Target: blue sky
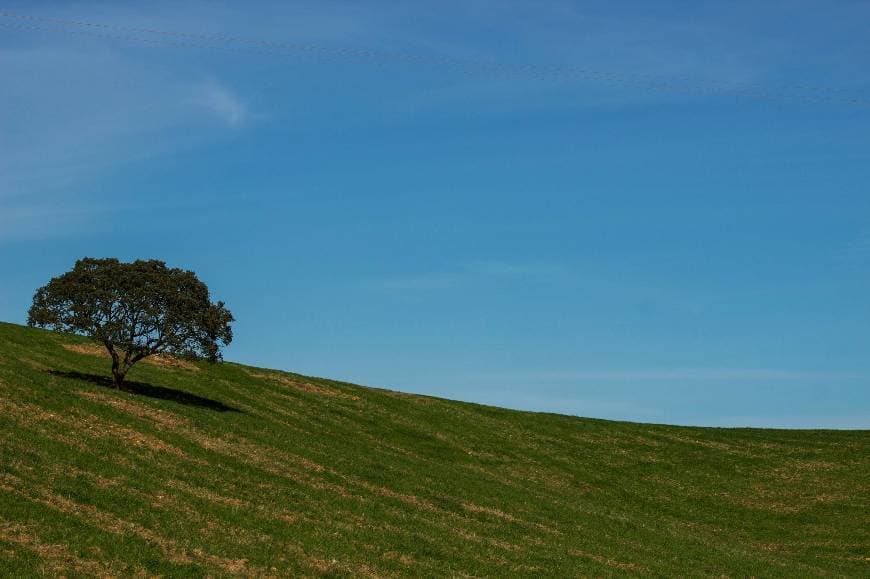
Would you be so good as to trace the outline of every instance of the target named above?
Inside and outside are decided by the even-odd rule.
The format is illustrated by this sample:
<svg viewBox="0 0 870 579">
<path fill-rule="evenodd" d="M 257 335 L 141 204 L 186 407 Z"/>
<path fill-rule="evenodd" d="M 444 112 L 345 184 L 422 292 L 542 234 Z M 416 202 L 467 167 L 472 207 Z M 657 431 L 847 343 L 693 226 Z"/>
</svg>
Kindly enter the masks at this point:
<svg viewBox="0 0 870 579">
<path fill-rule="evenodd" d="M 153 258 L 194 270 L 236 314 L 236 339 L 226 355 L 231 360 L 403 390 L 519 408 L 619 419 L 682 424 L 870 428 L 870 45 L 867 41 L 868 2 L 467 2 L 386 2 L 186 3 L 7 3 L 4 8 L 33 16 L 318 45 L 325 50 L 269 53 L 149 44 L 66 33 L 51 24 L 0 18 L 0 25 L 39 25 L 52 30 L 0 29 L 0 319 L 22 323 L 34 289 L 84 255 Z M 581 68 L 610 73 L 626 83 L 567 75 L 498 73 L 493 65 Z M 341 57 L 342 47 L 408 53 L 433 60 Z M 680 78 L 692 90 L 659 90 L 648 85 Z M 772 98 L 735 97 L 747 86 Z M 483 64 L 479 67 L 437 64 L 440 58 Z"/>
</svg>

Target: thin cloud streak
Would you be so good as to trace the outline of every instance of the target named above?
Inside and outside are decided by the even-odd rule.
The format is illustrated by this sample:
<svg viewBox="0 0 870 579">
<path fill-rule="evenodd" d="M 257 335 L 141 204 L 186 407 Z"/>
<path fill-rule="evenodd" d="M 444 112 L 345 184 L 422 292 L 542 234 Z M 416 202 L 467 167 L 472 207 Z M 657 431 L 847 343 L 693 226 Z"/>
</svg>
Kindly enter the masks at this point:
<svg viewBox="0 0 870 579">
<path fill-rule="evenodd" d="M 481 260 L 470 262 L 452 271 L 426 272 L 405 275 L 387 276 L 373 281 L 372 285 L 386 290 L 409 291 L 441 290 L 454 288 L 467 283 L 482 280 L 505 279 L 522 279 L 538 281 L 551 281 L 573 275 L 571 269 L 563 264 L 548 262 L 512 262 Z"/>
<path fill-rule="evenodd" d="M 94 192 L 101 181 L 123 167 L 197 147 L 255 118 L 251 110 L 228 86 L 215 80 L 198 84 L 179 77 L 158 73 L 145 67 L 134 66 L 126 54 L 109 46 L 97 48 L 59 43 L 53 45 L 0 49 L 0 71 L 17 80 L 0 97 L 0 242 L 21 239 L 38 239 L 70 235 L 86 230 L 100 229 L 100 219 L 124 203 L 123 194 L 110 199 Z"/>
<path fill-rule="evenodd" d="M 88 210 L 68 210 L 63 208 L 50 206 L 6 206 L 0 201 L 0 243 L 16 240 L 33 240 L 65 235 L 82 228 L 84 223 L 90 220 L 96 212 Z"/>
<path fill-rule="evenodd" d="M 679 381 L 809 381 L 821 380 L 832 381 L 869 379 L 866 373 L 822 371 L 809 371 L 774 369 L 685 368 L 673 369 L 573 371 L 501 372 L 477 372 L 465 374 L 460 378 L 471 381 L 548 382 L 614 382 Z"/>
<path fill-rule="evenodd" d="M 709 418 L 688 421 L 687 425 L 707 426 L 731 428 L 761 428 L 796 429 L 830 429 L 863 430 L 870 428 L 870 413 L 844 415 L 789 416 L 749 415 L 741 415 L 721 417 L 711 421 Z"/>
</svg>

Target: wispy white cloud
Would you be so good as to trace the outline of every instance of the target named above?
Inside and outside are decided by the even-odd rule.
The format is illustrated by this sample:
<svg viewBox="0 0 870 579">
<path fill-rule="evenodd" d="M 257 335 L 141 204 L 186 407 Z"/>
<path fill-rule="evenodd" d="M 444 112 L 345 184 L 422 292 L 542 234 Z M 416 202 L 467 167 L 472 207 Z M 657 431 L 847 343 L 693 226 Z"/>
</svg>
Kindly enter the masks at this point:
<svg viewBox="0 0 870 579">
<path fill-rule="evenodd" d="M 252 112 L 228 85 L 216 81 L 200 84 L 141 66 L 133 66 L 123 53 L 106 47 L 78 46 L 73 49 L 48 46 L 0 49 L 0 75 L 17 79 L 0 93 L 0 240 L 65 235 L 96 225 L 102 214 L 117 207 L 125 196 L 122 190 L 109 200 L 90 193 L 101 180 L 128 165 L 182 151 L 209 141 L 230 127 L 240 127 L 252 118 Z"/>
<path fill-rule="evenodd" d="M 230 126 L 236 127 L 245 123 L 250 117 L 250 112 L 247 106 L 229 88 L 211 80 L 197 88 L 196 93 L 192 101 L 205 109 Z"/>
</svg>

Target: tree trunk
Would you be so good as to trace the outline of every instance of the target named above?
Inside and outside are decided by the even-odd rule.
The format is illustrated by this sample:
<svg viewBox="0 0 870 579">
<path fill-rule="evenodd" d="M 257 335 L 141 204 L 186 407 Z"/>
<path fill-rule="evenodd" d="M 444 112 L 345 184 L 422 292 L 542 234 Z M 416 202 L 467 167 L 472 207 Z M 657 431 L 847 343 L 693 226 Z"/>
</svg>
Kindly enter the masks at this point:
<svg viewBox="0 0 870 579">
<path fill-rule="evenodd" d="M 126 369 L 122 369 L 120 362 L 117 356 L 113 355 L 112 372 L 113 380 L 112 387 L 118 389 L 123 389 L 123 381 L 126 373 Z"/>
</svg>

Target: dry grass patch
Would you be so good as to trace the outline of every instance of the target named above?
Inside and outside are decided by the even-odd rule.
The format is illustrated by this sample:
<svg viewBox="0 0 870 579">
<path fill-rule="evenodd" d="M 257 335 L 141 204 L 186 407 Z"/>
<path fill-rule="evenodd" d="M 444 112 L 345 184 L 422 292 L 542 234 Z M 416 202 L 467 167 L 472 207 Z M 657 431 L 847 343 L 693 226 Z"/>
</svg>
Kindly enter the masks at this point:
<svg viewBox="0 0 870 579">
<path fill-rule="evenodd" d="M 261 570 L 247 568 L 247 559 L 231 559 L 210 554 L 196 548 L 188 550 L 173 539 L 165 537 L 154 531 L 137 523 L 123 519 L 109 512 L 103 511 L 92 505 L 79 503 L 39 486 L 32 486 L 26 489 L 19 488 L 14 491 L 27 500 L 39 503 L 63 513 L 74 516 L 96 526 L 106 532 L 118 535 L 131 534 L 159 548 L 169 560 L 177 564 L 186 565 L 196 562 L 219 568 L 228 573 L 262 574 Z"/>
<path fill-rule="evenodd" d="M 0 473 L 0 489 L 8 492 L 12 492 L 16 490 L 16 486 L 22 484 L 23 482 L 21 479 L 9 473 Z"/>
<path fill-rule="evenodd" d="M 21 424 L 29 426 L 39 422 L 48 421 L 60 424 L 91 438 L 116 440 L 138 447 L 161 453 L 166 453 L 181 458 L 188 458 L 184 451 L 160 439 L 125 426 L 108 421 L 93 415 L 76 412 L 67 413 L 62 415 L 25 402 L 15 402 L 5 399 L 0 399 L 0 412 Z"/>
<path fill-rule="evenodd" d="M 211 436 L 191 428 L 178 428 L 172 432 L 207 450 L 225 456 L 234 458 L 250 466 L 258 468 L 263 471 L 319 490 L 327 490 L 344 497 L 352 496 L 343 486 L 310 475 L 306 471 L 325 472 L 324 467 L 305 458 L 258 445 L 243 439 L 236 440 Z M 300 471 L 300 467 L 305 471 Z"/>
<path fill-rule="evenodd" d="M 73 553 L 67 545 L 60 543 L 47 543 L 42 541 L 34 533 L 33 527 L 10 522 L 0 522 L 0 540 L 20 547 L 32 552 L 42 559 L 50 572 L 58 576 L 62 576 L 69 572 L 94 577 L 117 577 L 107 566 L 97 561 L 83 558 Z"/>
<path fill-rule="evenodd" d="M 144 358 L 142 362 L 163 368 L 180 369 L 191 371 L 200 371 L 200 367 L 189 361 L 174 357 L 168 354 L 157 354 Z M 105 347 L 94 343 L 83 343 L 81 344 L 62 344 L 63 349 L 77 353 L 105 358 L 111 358 Z M 123 351 L 118 350 L 118 353 L 123 356 Z"/>
<path fill-rule="evenodd" d="M 62 421 L 68 426 L 77 427 L 84 431 L 90 436 L 97 438 L 110 439 L 123 442 L 125 444 L 155 452 L 168 454 L 180 458 L 189 459 L 188 455 L 181 449 L 161 439 L 128 427 L 104 420 L 92 415 L 87 415 L 68 421 Z"/>
<path fill-rule="evenodd" d="M 711 440 L 707 440 L 667 433 L 659 433 L 657 436 L 670 440 L 687 444 L 695 445 L 703 448 L 721 451 L 727 454 L 752 458 L 759 458 L 764 456 L 747 450 L 749 445 L 740 445 Z"/>
<path fill-rule="evenodd" d="M 260 379 L 266 380 L 274 384 L 290 387 L 303 392 L 320 395 L 340 398 L 352 400 L 360 400 L 359 396 L 346 393 L 334 388 L 327 387 L 309 382 L 298 380 L 286 375 L 274 373 L 266 373 L 244 370 L 249 376 Z"/>
<path fill-rule="evenodd" d="M 168 483 L 169 487 L 177 490 L 181 490 L 191 495 L 213 503 L 220 504 L 237 508 L 246 507 L 250 506 L 248 502 L 237 498 L 224 496 L 204 488 L 192 486 L 177 480 L 173 480 Z"/>
<path fill-rule="evenodd" d="M 179 369 L 196 372 L 200 372 L 200 368 L 197 365 L 190 361 L 175 357 L 168 354 L 157 354 L 143 359 L 143 362 L 164 368 Z"/>
<path fill-rule="evenodd" d="M 35 370 L 42 371 L 47 371 L 51 368 L 49 366 L 41 362 L 28 357 L 22 357 L 16 361 L 23 363 L 29 367 Z"/>
<path fill-rule="evenodd" d="M 462 507 L 471 512 L 487 514 L 511 522 L 515 522 L 519 519 L 498 509 L 482 506 L 469 502 L 461 503 Z"/>
<path fill-rule="evenodd" d="M 382 558 L 389 561 L 396 561 L 405 566 L 413 566 L 416 562 L 411 556 L 397 551 L 387 551 L 382 554 Z"/>
<path fill-rule="evenodd" d="M 569 551 L 570 555 L 591 560 L 608 567 L 625 571 L 646 571 L 647 568 L 636 563 L 622 562 L 602 556 L 580 550 L 574 549 Z"/>
<path fill-rule="evenodd" d="M 73 478 L 83 478 L 90 481 L 99 488 L 104 489 L 113 488 L 128 482 L 127 477 L 121 476 L 113 478 L 105 477 L 93 472 L 87 471 L 71 465 L 53 465 L 50 469 L 54 476 L 61 476 Z"/>
<path fill-rule="evenodd" d="M 827 473 L 839 469 L 843 466 L 841 465 L 826 461 L 790 461 L 781 466 L 770 471 L 775 478 L 790 482 L 802 479 L 811 479 L 815 477 L 820 473 Z"/>
<path fill-rule="evenodd" d="M 45 410 L 41 407 L 27 402 L 17 402 L 4 398 L 0 398 L 0 414 L 22 425 L 31 425 L 39 422 L 55 420 L 59 420 L 60 416 L 56 413 Z"/>
<path fill-rule="evenodd" d="M 75 394 L 89 400 L 106 404 L 124 412 L 140 418 L 151 420 L 161 426 L 172 428 L 189 425 L 190 421 L 186 418 L 173 413 L 154 408 L 140 403 L 121 399 L 116 396 L 93 392 L 83 391 L 79 391 Z"/>
<path fill-rule="evenodd" d="M 83 343 L 81 344 L 61 344 L 63 348 L 69 351 L 82 354 L 107 358 L 111 358 L 106 348 L 97 344 L 87 343 Z"/>
<path fill-rule="evenodd" d="M 432 512 L 439 510 L 429 501 L 420 497 L 399 492 L 389 488 L 373 484 L 361 479 L 344 475 L 340 475 L 344 478 L 363 488 L 377 495 L 390 498 L 395 499 L 419 509 Z"/>
</svg>

